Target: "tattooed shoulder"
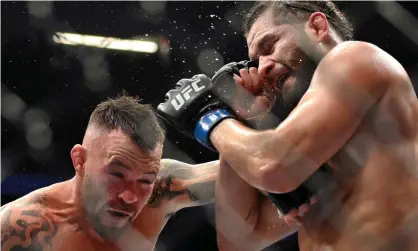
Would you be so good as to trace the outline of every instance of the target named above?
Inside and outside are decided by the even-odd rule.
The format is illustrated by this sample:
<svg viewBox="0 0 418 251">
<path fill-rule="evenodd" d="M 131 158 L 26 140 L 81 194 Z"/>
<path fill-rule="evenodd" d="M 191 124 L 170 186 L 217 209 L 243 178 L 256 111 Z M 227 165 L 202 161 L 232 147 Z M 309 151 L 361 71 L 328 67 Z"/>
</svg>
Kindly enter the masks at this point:
<svg viewBox="0 0 418 251">
<path fill-rule="evenodd" d="M 7 251 L 24 249 L 31 250 L 51 250 L 51 240 L 56 235 L 57 227 L 50 212 L 48 211 L 45 198 L 42 196 L 37 195 L 20 202 L 13 202 L 2 207 L 1 214 L 1 250 Z"/>
</svg>

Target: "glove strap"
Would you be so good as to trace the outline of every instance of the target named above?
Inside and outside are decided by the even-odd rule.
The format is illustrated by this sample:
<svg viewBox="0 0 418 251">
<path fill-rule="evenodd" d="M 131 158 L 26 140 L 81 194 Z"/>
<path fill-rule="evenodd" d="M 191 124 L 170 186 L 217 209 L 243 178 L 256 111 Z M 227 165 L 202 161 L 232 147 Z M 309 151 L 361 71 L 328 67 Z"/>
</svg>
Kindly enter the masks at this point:
<svg viewBox="0 0 418 251">
<path fill-rule="evenodd" d="M 223 120 L 227 118 L 234 118 L 233 115 L 226 110 L 224 109 L 216 109 L 218 110 L 213 110 L 207 113 L 201 117 L 197 123 L 197 124 L 194 131 L 194 135 L 198 142 L 199 142 L 206 147 L 214 151 L 216 151 L 211 142 L 210 141 L 210 134 L 213 129 L 218 124 Z"/>
</svg>

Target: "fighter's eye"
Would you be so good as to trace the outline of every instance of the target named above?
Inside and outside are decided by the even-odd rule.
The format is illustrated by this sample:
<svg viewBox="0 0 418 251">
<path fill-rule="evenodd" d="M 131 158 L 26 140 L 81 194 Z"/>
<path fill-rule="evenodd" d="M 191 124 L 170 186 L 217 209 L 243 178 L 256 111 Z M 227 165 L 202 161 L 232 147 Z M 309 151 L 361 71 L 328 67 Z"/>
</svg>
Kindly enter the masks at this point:
<svg viewBox="0 0 418 251">
<path fill-rule="evenodd" d="M 148 180 L 144 179 L 145 180 L 139 180 L 137 181 L 141 184 L 145 184 L 149 185 L 153 184 L 153 181 Z"/>
<path fill-rule="evenodd" d="M 271 54 L 274 50 L 275 40 L 271 40 L 267 42 L 266 42 L 263 49 L 264 54 Z"/>
<path fill-rule="evenodd" d="M 115 172 L 111 172 L 110 174 L 115 177 L 119 178 L 123 178 L 124 177 L 122 173 Z"/>
<path fill-rule="evenodd" d="M 19 219 L 19 220 L 16 221 L 17 224 L 21 227 L 26 227 L 27 225 L 28 224 L 24 221 Z"/>
</svg>

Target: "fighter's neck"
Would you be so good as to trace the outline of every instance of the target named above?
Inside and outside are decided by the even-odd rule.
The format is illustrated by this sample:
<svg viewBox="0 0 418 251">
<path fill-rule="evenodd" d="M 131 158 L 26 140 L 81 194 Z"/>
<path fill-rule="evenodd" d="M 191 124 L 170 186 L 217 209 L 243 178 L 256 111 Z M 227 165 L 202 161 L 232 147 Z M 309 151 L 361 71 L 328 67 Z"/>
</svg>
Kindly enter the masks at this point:
<svg viewBox="0 0 418 251">
<path fill-rule="evenodd" d="M 76 183 L 76 179 L 72 177 L 72 179 L 59 183 L 53 185 L 49 187 L 45 190 L 48 199 L 48 203 L 47 208 L 53 213 L 60 215 L 65 215 L 69 217 L 83 214 L 82 213 L 82 205 L 80 196 L 77 195 Z"/>
</svg>

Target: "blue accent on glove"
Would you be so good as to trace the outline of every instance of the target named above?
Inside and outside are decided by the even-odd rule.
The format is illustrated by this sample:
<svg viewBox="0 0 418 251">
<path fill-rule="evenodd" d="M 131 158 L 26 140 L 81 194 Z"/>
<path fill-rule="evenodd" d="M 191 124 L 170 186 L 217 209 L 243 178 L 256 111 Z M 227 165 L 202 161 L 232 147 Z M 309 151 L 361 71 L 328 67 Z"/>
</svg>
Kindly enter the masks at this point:
<svg viewBox="0 0 418 251">
<path fill-rule="evenodd" d="M 213 129 L 218 124 L 223 120 L 227 118 L 234 118 L 234 116 L 226 110 L 224 109 L 219 109 L 208 112 L 203 116 L 202 116 L 197 123 L 194 131 L 194 135 L 197 140 L 198 141 L 203 145 L 208 148 L 214 151 L 216 151 L 215 149 L 210 141 L 210 134 Z"/>
</svg>

